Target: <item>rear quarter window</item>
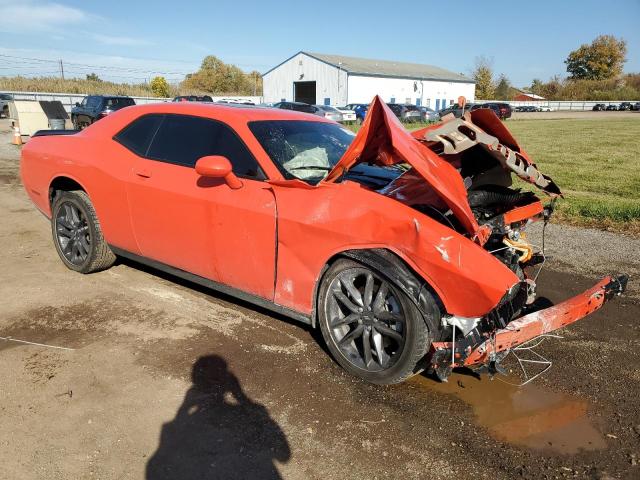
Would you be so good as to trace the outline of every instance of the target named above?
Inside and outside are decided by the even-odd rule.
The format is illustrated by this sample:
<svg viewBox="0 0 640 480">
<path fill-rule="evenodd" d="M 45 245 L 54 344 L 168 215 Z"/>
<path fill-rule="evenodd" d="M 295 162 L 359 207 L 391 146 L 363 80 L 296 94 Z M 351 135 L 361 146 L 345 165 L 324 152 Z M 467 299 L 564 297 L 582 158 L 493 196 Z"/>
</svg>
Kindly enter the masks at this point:
<svg viewBox="0 0 640 480">
<path fill-rule="evenodd" d="M 154 136 L 163 118 L 163 115 L 146 115 L 135 120 L 126 127 L 113 138 L 115 140 L 131 151 L 140 156 L 146 156 L 150 143 Z"/>
</svg>

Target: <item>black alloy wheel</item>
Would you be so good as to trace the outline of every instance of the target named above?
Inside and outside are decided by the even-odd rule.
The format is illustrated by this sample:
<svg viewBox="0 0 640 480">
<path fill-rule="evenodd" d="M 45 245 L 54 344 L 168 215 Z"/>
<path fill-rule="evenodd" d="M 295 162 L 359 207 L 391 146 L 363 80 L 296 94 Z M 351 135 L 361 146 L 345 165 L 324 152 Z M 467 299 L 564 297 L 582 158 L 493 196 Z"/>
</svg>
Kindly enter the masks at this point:
<svg viewBox="0 0 640 480">
<path fill-rule="evenodd" d="M 330 332 L 332 339 L 345 357 L 356 366 L 371 372 L 383 370 L 391 366 L 401 353 L 405 343 L 406 329 L 404 322 L 404 313 L 402 307 L 389 283 L 385 280 L 376 277 L 370 270 L 363 268 L 353 268 L 342 272 L 332 280 L 329 289 L 328 309 Z"/>
<path fill-rule="evenodd" d="M 70 269 L 83 273 L 91 273 L 109 268 L 115 262 L 116 257 L 104 239 L 97 216 L 89 197 L 83 190 L 56 192 L 52 204 L 52 233 L 55 247 L 63 263 Z"/>
<path fill-rule="evenodd" d="M 74 204 L 69 201 L 66 201 L 61 203 L 56 213 L 55 222 L 56 240 L 62 253 L 69 263 L 80 267 L 86 261 L 91 250 L 92 239 L 88 223 L 84 213 Z"/>
<path fill-rule="evenodd" d="M 348 260 L 339 260 L 327 271 L 320 288 L 318 310 L 321 330 L 327 346 L 338 363 L 349 372 L 370 382 L 384 384 L 400 382 L 415 373 L 416 364 L 425 353 L 429 343 L 429 333 L 424 320 L 412 301 L 399 287 L 382 275 L 365 265 Z"/>
</svg>

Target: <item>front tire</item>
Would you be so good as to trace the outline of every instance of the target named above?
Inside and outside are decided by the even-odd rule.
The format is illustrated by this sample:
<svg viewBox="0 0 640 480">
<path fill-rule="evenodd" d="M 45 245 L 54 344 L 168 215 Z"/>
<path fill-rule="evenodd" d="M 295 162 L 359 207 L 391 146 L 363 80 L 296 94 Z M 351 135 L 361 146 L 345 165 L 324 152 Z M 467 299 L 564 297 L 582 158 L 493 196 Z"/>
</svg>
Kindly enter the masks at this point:
<svg viewBox="0 0 640 480">
<path fill-rule="evenodd" d="M 52 218 L 51 222 L 54 244 L 59 255 L 64 264 L 70 269 L 82 273 L 91 273 L 106 269 L 114 264 L 116 257 L 104 240 L 96 213 L 88 196 L 85 191 L 64 191 L 57 194 L 52 205 Z"/>
<path fill-rule="evenodd" d="M 418 372 L 417 364 L 424 357 L 431 342 L 431 336 L 424 319 L 415 304 L 404 291 L 387 278 L 368 266 L 348 259 L 339 259 L 328 269 L 321 282 L 318 300 L 318 315 L 321 332 L 329 350 L 336 361 L 351 374 L 374 384 L 392 384 L 401 382 Z"/>
</svg>

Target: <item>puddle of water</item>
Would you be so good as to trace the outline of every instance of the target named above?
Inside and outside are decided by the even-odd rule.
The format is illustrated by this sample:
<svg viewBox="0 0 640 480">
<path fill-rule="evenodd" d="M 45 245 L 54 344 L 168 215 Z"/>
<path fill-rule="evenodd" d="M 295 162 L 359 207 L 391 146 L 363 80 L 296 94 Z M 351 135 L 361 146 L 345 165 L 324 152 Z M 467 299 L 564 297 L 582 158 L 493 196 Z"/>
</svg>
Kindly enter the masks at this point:
<svg viewBox="0 0 640 480">
<path fill-rule="evenodd" d="M 415 385 L 436 392 L 455 395 L 473 408 L 477 423 L 488 430 L 494 438 L 512 444 L 540 450 L 551 450 L 563 454 L 572 454 L 582 450 L 594 450 L 607 448 L 603 437 L 590 422 L 586 415 L 588 405 L 586 401 L 548 390 L 534 384 L 529 384 L 522 387 L 513 386 L 496 379 L 491 382 L 486 375 L 479 379 L 453 372 L 448 383 L 439 383 L 429 378 L 418 375 L 409 381 Z M 507 377 L 500 377 L 509 382 L 518 383 L 518 379 Z"/>
</svg>

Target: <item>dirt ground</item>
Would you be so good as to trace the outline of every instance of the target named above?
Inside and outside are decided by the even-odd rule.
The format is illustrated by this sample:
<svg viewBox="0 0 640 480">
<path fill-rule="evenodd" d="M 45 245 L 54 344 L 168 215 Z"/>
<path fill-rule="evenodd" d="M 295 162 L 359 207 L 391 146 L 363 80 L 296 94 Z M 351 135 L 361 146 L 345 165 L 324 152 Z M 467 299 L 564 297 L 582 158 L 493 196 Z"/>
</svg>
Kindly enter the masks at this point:
<svg viewBox="0 0 640 480">
<path fill-rule="evenodd" d="M 130 263 L 120 263 L 106 272 L 85 276 L 66 270 L 53 249 L 48 221 L 29 202 L 17 178 L 19 149 L 9 144 L 8 126 L 0 122 L 0 336 L 51 345 L 39 346 L 0 340 L 0 466 L 5 479 L 270 479 L 385 479 L 389 478 L 460 479 L 564 478 L 625 479 L 640 478 L 640 329 L 640 296 L 636 287 L 589 318 L 561 332 L 564 338 L 547 340 L 540 352 L 555 362 L 549 373 L 524 387 L 510 386 L 515 377 L 476 378 L 464 372 L 455 373 L 446 385 L 421 375 L 399 386 L 382 387 L 365 384 L 345 374 L 328 356 L 316 331 L 251 306 Z M 639 271 L 639 241 L 612 234 L 552 225 L 545 243 L 553 256 L 540 275 L 541 294 L 558 301 L 593 285 L 601 274 L 619 270 Z"/>
</svg>

